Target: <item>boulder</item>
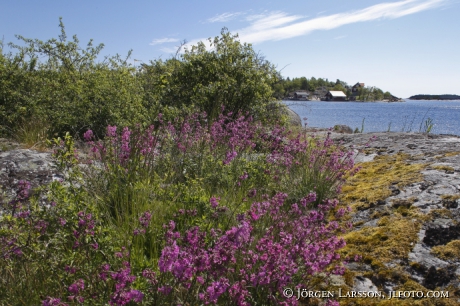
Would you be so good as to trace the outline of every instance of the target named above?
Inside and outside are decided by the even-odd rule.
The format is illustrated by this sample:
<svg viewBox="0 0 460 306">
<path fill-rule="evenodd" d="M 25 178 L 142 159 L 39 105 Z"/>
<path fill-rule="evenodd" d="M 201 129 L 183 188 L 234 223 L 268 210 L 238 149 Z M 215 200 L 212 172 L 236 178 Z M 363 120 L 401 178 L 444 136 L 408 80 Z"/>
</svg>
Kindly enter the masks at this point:
<svg viewBox="0 0 460 306">
<path fill-rule="evenodd" d="M 17 185 L 20 180 L 25 180 L 30 182 L 32 188 L 34 188 L 50 182 L 53 180 L 62 179 L 63 177 L 57 170 L 53 159 L 51 153 L 47 152 L 40 152 L 28 149 L 18 149 L 16 148 L 11 150 L 4 150 L 0 151 L 0 184 L 3 201 L 8 201 L 15 196 L 15 193 Z"/>
<path fill-rule="evenodd" d="M 353 132 L 352 128 L 346 125 L 335 125 L 334 128 L 334 132 L 348 134 L 352 134 Z"/>
<path fill-rule="evenodd" d="M 286 108 L 285 114 L 288 116 L 288 121 L 291 126 L 297 126 L 302 127 L 302 121 L 299 115 L 289 108 Z"/>
</svg>

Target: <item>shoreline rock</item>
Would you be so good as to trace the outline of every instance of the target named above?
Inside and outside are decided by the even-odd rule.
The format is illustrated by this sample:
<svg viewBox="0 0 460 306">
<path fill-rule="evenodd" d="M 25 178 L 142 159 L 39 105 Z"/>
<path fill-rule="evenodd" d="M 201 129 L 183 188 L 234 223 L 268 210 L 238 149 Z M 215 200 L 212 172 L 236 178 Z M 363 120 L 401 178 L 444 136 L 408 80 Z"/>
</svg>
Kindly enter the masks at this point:
<svg viewBox="0 0 460 306">
<path fill-rule="evenodd" d="M 350 266 L 348 270 L 356 276 L 367 277 L 383 291 L 390 287 L 394 290 L 410 290 L 410 280 L 429 290 L 451 290 L 450 295 L 460 295 L 460 257 L 451 254 L 455 248 L 455 242 L 460 239 L 460 137 L 452 135 L 386 132 L 382 133 L 353 134 L 345 135 L 331 132 L 331 137 L 346 146 L 353 148 L 357 154 L 355 161 L 361 163 L 364 171 L 372 171 L 371 165 L 388 158 L 388 170 L 374 173 L 374 178 L 387 176 L 395 180 L 387 185 L 387 195 L 374 202 L 366 200 L 367 195 L 363 194 L 362 198 L 344 203 L 353 206 L 351 221 L 355 224 L 353 231 L 348 237 L 365 237 L 369 235 L 377 239 L 368 245 L 362 245 L 361 249 L 373 247 L 373 252 L 366 254 L 362 254 L 365 259 L 362 265 L 370 265 L 373 270 L 364 272 L 355 266 Z M 401 166 L 415 166 L 419 169 L 413 179 L 406 184 L 400 185 L 397 178 L 392 178 L 385 172 Z M 378 257 L 379 252 L 385 253 L 385 248 L 392 249 L 392 245 L 407 249 L 387 258 Z M 391 232 L 400 225 L 407 226 L 407 231 L 400 234 Z M 392 163 L 394 157 L 401 158 L 401 163 Z M 360 246 L 350 248 L 358 252 Z"/>
</svg>

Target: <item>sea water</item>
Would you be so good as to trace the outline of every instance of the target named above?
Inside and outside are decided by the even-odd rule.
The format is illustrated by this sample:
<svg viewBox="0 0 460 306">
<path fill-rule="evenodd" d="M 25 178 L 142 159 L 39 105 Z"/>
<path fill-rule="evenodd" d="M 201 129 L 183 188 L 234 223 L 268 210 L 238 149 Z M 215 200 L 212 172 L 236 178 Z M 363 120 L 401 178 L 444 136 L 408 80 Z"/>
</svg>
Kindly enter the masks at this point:
<svg viewBox="0 0 460 306">
<path fill-rule="evenodd" d="M 336 102 L 314 101 L 288 101 L 282 101 L 299 115 L 307 125 L 311 127 L 328 128 L 338 125 L 345 125 L 350 126 L 353 130 L 357 129 L 364 132 L 392 131 L 397 132 L 425 132 L 431 127 L 430 132 L 436 134 L 445 134 L 460 135 L 460 100 L 449 101 L 429 100 L 405 100 L 405 102 Z"/>
</svg>

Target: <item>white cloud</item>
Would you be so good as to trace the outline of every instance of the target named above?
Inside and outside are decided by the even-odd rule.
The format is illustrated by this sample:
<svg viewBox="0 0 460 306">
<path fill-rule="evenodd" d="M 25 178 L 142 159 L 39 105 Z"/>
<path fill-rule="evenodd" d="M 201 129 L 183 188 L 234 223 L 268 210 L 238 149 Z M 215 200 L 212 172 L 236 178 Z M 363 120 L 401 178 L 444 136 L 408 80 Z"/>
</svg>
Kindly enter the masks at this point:
<svg viewBox="0 0 460 306">
<path fill-rule="evenodd" d="M 210 23 L 219 22 L 226 22 L 231 20 L 239 16 L 245 14 L 242 12 L 238 12 L 234 13 L 225 13 L 218 15 L 215 16 L 206 20 Z"/>
<path fill-rule="evenodd" d="M 163 38 L 161 39 L 155 39 L 149 44 L 151 45 L 155 45 L 167 43 L 174 42 L 178 42 L 179 40 L 180 39 L 172 38 Z"/>
<path fill-rule="evenodd" d="M 160 51 L 167 53 L 176 53 L 178 49 L 178 47 L 162 47 L 164 48 L 160 48 Z"/>
<path fill-rule="evenodd" d="M 342 39 L 347 37 L 347 35 L 340 35 L 342 36 L 338 36 L 333 39 L 339 40 L 337 39 Z"/>
<path fill-rule="evenodd" d="M 296 15 L 292 15 L 282 12 L 273 12 L 254 15 L 249 15 L 245 18 L 251 25 L 231 32 L 239 34 L 239 38 L 242 42 L 259 43 L 266 41 L 275 41 L 307 35 L 315 31 L 322 30 L 331 30 L 349 24 L 374 20 L 393 19 L 435 8 L 448 3 L 450 0 L 402 0 L 404 1 L 382 3 L 359 10 L 317 17 L 309 20 L 305 20 L 306 16 Z M 244 13 L 225 13 L 209 19 L 208 22 L 214 22 L 228 20 Z M 209 44 L 206 44 L 206 39 L 193 39 L 186 44 L 182 50 L 203 41 L 208 49 Z M 340 39 L 346 36 L 339 36 L 334 39 Z"/>
<path fill-rule="evenodd" d="M 280 40 L 307 35 L 314 31 L 323 30 L 329 30 L 353 23 L 384 19 L 393 19 L 416 13 L 437 7 L 447 2 L 447 0 L 405 0 L 396 2 L 388 2 L 375 5 L 359 10 L 318 17 L 307 20 L 299 21 L 299 19 L 304 19 L 304 17 L 297 15 L 288 15 L 287 13 L 277 12 L 263 15 L 249 16 L 253 19 L 247 18 L 251 23 L 248 27 L 234 31 L 238 33 L 242 42 L 258 43 L 266 41 L 273 41 Z"/>
</svg>

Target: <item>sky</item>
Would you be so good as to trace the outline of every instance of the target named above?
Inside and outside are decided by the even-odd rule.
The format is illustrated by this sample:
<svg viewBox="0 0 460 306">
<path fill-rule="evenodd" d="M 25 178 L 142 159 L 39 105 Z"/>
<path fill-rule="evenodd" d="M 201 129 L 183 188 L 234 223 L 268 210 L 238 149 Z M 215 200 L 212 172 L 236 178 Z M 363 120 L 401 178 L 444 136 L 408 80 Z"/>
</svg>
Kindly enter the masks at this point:
<svg viewBox="0 0 460 306">
<path fill-rule="evenodd" d="M 284 77 L 319 77 L 333 81 L 339 79 L 351 85 L 360 82 L 368 86 L 375 86 L 403 98 L 418 94 L 460 94 L 460 4 L 460 0 L 324 0 L 320 1 L 290 0 L 279 1 L 241 0 L 226 1 L 210 0 L 181 1 L 101 0 L 59 1 L 55 0 L 35 1 L 0 0 L 0 36 L 5 44 L 9 42 L 19 43 L 15 35 L 44 40 L 55 38 L 60 34 L 59 17 L 63 18 L 68 38 L 76 33 L 83 48 L 91 38 L 95 44 L 104 43 L 103 55 L 127 55 L 129 50 L 133 50 L 131 61 L 136 65 L 160 58 L 167 59 L 173 56 L 181 42 L 186 41 L 189 46 L 219 35 L 223 27 L 238 35 L 241 42 L 251 43 L 254 50 L 274 64 Z"/>
</svg>

